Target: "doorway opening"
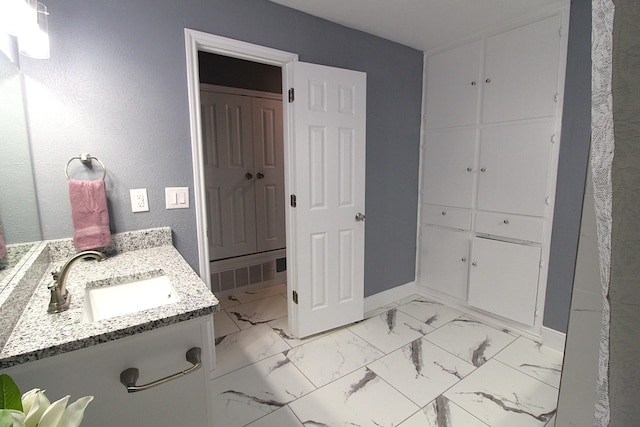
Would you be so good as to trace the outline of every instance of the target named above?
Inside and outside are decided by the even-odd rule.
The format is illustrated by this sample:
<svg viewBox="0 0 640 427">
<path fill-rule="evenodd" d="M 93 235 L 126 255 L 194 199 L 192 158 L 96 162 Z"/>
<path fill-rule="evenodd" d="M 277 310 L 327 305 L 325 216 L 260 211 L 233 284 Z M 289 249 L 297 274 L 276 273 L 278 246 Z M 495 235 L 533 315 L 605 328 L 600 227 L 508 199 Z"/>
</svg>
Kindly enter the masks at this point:
<svg viewBox="0 0 640 427">
<path fill-rule="evenodd" d="M 207 221 L 207 236 L 209 253 L 211 290 L 220 297 L 286 283 L 286 257 L 283 114 L 282 99 L 282 67 L 250 61 L 207 52 L 198 51 L 203 159 L 201 166 L 204 172 L 205 198 Z"/>
</svg>

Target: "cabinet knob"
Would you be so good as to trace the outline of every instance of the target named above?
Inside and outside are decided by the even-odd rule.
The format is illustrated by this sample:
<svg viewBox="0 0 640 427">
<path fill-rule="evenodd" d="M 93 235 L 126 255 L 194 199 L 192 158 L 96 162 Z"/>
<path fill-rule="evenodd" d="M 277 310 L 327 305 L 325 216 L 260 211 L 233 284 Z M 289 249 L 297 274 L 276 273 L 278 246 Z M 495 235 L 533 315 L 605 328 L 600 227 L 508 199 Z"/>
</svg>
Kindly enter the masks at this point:
<svg viewBox="0 0 640 427">
<path fill-rule="evenodd" d="M 472 168 L 470 167 L 469 166 L 466 170 L 468 171 L 466 172 L 472 172 Z"/>
<path fill-rule="evenodd" d="M 486 168 L 481 168 L 481 172 L 486 172 Z"/>
<path fill-rule="evenodd" d="M 466 262 L 467 261 L 466 258 L 462 257 L 464 258 L 461 258 L 462 263 L 463 262 Z"/>
<path fill-rule="evenodd" d="M 489 78 L 488 78 L 484 81 L 488 84 L 492 83 L 491 82 L 491 79 Z"/>
<path fill-rule="evenodd" d="M 445 216 L 447 214 L 446 211 L 442 211 L 441 214 L 441 215 Z"/>
<path fill-rule="evenodd" d="M 477 262 L 472 262 L 472 266 L 476 267 L 477 266 Z"/>
<path fill-rule="evenodd" d="M 478 83 L 476 81 L 472 81 L 471 84 L 473 86 L 474 86 Z"/>
<path fill-rule="evenodd" d="M 245 175 L 245 179 L 248 180 L 254 179 L 253 178 L 253 174 L 249 172 L 248 171 Z"/>
<path fill-rule="evenodd" d="M 505 224 L 509 224 L 509 220 L 507 219 L 506 219 L 502 222 Z"/>
</svg>

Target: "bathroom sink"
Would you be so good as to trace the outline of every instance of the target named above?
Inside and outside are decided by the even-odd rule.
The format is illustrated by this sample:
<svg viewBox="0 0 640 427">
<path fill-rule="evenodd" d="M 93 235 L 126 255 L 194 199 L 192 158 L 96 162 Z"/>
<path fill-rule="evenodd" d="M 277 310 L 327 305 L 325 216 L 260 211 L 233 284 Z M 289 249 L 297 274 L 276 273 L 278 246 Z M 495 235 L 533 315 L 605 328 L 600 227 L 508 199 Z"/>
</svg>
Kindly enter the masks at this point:
<svg viewBox="0 0 640 427">
<path fill-rule="evenodd" d="M 160 272 L 144 275 L 140 278 L 124 278 L 110 279 L 106 281 L 89 283 L 85 291 L 85 299 L 83 317 L 85 322 L 94 322 L 178 302 L 179 298 L 168 277 Z"/>
</svg>

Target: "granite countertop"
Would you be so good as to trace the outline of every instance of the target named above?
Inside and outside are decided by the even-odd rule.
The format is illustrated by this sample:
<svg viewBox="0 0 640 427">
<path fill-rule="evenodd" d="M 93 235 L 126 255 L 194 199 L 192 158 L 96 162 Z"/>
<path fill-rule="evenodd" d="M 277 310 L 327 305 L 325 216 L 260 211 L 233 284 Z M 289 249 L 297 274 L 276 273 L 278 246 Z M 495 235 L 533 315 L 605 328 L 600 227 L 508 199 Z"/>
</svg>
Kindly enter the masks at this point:
<svg viewBox="0 0 640 427">
<path fill-rule="evenodd" d="M 47 313 L 50 296 L 47 286 L 51 281 L 51 272 L 59 268 L 64 262 L 64 258 L 55 254 L 63 251 L 51 244 L 52 259 L 0 353 L 0 369 L 87 347 L 184 321 L 212 314 L 218 310 L 218 301 L 208 288 L 171 244 L 162 244 L 154 247 L 139 247 L 121 248 L 113 255 L 101 262 L 90 260 L 77 262 L 71 269 L 67 281 L 67 288 L 72 298 L 69 310 L 54 314 Z M 179 297 L 178 302 L 151 309 L 94 322 L 89 322 L 83 319 L 85 291 L 86 285 L 93 286 L 120 281 L 124 278 L 139 277 L 159 270 L 168 276 Z"/>
</svg>

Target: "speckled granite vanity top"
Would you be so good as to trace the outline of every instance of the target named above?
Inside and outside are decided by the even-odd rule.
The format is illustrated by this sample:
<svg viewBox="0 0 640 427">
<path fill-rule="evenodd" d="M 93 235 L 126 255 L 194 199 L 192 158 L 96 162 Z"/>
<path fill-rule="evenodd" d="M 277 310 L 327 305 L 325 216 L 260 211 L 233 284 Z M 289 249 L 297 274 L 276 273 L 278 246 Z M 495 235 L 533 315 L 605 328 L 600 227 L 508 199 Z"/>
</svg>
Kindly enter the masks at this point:
<svg viewBox="0 0 640 427">
<path fill-rule="evenodd" d="M 51 282 L 51 271 L 59 269 L 68 257 L 75 252 L 70 240 L 49 241 L 47 247 L 50 262 L 26 307 L 14 307 L 23 312 L 15 314 L 17 321 L 0 352 L 0 369 L 83 348 L 172 324 L 211 314 L 218 310 L 218 301 L 206 286 L 173 246 L 169 227 L 118 234 L 114 236 L 112 247 L 105 250 L 109 257 L 104 262 L 84 261 L 78 263 L 72 268 L 67 281 L 67 288 L 72 297 L 69 310 L 55 314 L 47 314 L 50 293 L 46 286 Z M 85 292 L 86 285 L 95 286 L 106 281 L 117 281 L 123 278 L 142 277 L 150 273 L 155 274 L 160 270 L 168 277 L 179 298 L 177 302 L 146 310 L 94 322 L 83 319 Z M 3 316 L 13 308 L 3 306 Z"/>
</svg>

